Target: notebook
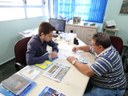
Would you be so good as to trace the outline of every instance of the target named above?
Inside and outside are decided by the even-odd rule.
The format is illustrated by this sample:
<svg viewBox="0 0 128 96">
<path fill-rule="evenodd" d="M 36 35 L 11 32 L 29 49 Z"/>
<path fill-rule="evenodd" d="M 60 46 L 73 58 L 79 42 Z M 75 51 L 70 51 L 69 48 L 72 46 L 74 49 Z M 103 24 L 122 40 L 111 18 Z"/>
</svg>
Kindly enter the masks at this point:
<svg viewBox="0 0 128 96">
<path fill-rule="evenodd" d="M 0 85 L 0 96 L 14 96 L 14 94 L 5 89 Z"/>
<path fill-rule="evenodd" d="M 0 85 L 0 96 L 26 96 L 28 92 L 29 93 L 36 85 L 35 81 L 34 83 L 33 81 L 30 85 L 25 88 L 25 90 L 23 90 L 20 94 L 16 95 L 15 94 L 8 90 L 1 86 L 3 85 Z"/>
<path fill-rule="evenodd" d="M 25 78 L 18 74 L 15 74 L 10 77 L 1 82 L 2 86 L 6 89 L 10 91 L 16 95 L 20 95 L 26 88 L 30 88 L 30 87 L 32 83 L 33 82 L 29 79 Z"/>
<path fill-rule="evenodd" d="M 47 86 L 43 89 L 43 91 L 37 96 L 67 96 L 62 93 L 54 89 Z"/>
<path fill-rule="evenodd" d="M 41 64 L 36 64 L 34 65 L 40 68 L 45 70 L 46 69 L 51 65 L 52 65 L 52 62 L 48 60 L 46 60 Z"/>
</svg>

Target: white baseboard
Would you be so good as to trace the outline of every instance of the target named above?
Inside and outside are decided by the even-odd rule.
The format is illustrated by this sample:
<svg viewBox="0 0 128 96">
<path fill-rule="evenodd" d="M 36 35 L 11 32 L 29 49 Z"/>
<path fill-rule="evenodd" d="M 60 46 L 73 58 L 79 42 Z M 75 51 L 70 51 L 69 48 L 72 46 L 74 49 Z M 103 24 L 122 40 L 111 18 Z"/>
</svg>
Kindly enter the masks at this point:
<svg viewBox="0 0 128 96">
<path fill-rule="evenodd" d="M 0 65 L 2 65 L 11 60 L 15 58 L 16 57 L 11 57 L 13 58 L 10 58 L 5 61 L 0 63 Z"/>
</svg>

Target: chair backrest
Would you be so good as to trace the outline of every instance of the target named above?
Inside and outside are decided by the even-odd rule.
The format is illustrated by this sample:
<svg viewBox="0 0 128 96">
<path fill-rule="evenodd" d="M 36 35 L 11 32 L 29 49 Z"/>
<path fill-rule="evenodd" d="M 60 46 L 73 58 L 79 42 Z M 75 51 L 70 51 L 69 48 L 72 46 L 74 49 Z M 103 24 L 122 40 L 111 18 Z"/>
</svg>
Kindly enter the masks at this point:
<svg viewBox="0 0 128 96">
<path fill-rule="evenodd" d="M 120 37 L 116 36 L 110 36 L 110 37 L 112 44 L 116 49 L 119 53 L 121 56 L 123 49 L 123 41 Z"/>
<path fill-rule="evenodd" d="M 27 65 L 26 62 L 26 54 L 27 48 L 27 44 L 31 37 L 28 37 L 24 38 L 20 40 L 16 43 L 14 47 L 15 57 L 16 63 L 20 63 L 22 66 L 26 66 Z"/>
</svg>

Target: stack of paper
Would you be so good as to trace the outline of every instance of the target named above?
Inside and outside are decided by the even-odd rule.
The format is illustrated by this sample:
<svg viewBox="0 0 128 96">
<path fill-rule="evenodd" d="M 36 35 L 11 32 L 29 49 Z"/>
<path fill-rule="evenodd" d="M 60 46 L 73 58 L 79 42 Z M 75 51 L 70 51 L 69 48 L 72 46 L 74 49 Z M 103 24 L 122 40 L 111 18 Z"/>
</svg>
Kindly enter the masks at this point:
<svg viewBox="0 0 128 96">
<path fill-rule="evenodd" d="M 20 71 L 19 73 L 24 76 L 28 78 L 33 79 L 39 75 L 40 71 L 35 68 L 31 67 L 32 66 L 27 66 L 27 67 Z"/>
<path fill-rule="evenodd" d="M 13 93 L 14 95 L 23 96 L 29 92 L 35 85 L 36 84 L 29 79 L 25 78 L 18 74 L 15 74 L 10 77 L 1 82 L 1 84 L 3 87 L 4 88 Z"/>
</svg>

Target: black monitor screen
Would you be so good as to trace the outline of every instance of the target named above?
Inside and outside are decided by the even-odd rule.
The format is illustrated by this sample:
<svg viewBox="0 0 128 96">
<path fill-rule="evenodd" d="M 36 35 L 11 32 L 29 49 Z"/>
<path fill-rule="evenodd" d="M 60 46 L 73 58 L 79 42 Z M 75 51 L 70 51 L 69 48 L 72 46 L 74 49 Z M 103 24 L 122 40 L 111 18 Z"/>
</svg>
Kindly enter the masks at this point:
<svg viewBox="0 0 128 96">
<path fill-rule="evenodd" d="M 64 32 L 65 30 L 65 28 L 66 20 L 53 18 L 50 18 L 49 21 L 50 24 L 55 27 L 56 31 L 59 31 Z"/>
</svg>

